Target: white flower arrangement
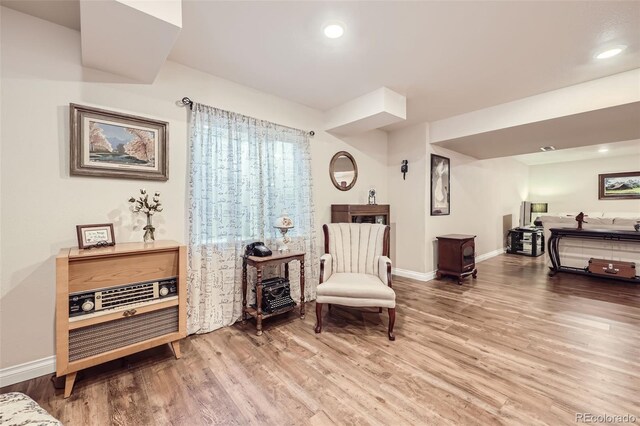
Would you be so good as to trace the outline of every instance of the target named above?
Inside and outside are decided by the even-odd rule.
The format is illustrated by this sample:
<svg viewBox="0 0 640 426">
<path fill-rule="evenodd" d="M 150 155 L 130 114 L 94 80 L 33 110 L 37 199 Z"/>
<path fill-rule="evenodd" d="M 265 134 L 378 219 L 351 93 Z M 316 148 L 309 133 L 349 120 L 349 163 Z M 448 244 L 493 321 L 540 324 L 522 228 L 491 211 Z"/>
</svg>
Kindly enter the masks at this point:
<svg viewBox="0 0 640 426">
<path fill-rule="evenodd" d="M 150 242 L 155 240 L 154 233 L 155 229 L 152 224 L 151 218 L 155 213 L 163 211 L 163 207 L 160 201 L 160 192 L 155 192 L 150 202 L 149 197 L 145 189 L 140 189 L 140 195 L 138 198 L 132 197 L 128 200 L 134 213 L 143 212 L 146 216 L 147 220 L 147 224 L 143 229 L 145 230 L 144 239 L 145 242 Z"/>
<path fill-rule="evenodd" d="M 151 216 L 157 212 L 161 212 L 163 209 L 162 205 L 160 201 L 160 192 L 155 192 L 150 203 L 148 199 L 149 197 L 145 189 L 140 189 L 140 194 L 141 194 L 138 198 L 132 197 L 128 200 L 132 205 L 132 210 L 137 213 L 141 211 L 147 215 L 147 216 Z"/>
</svg>

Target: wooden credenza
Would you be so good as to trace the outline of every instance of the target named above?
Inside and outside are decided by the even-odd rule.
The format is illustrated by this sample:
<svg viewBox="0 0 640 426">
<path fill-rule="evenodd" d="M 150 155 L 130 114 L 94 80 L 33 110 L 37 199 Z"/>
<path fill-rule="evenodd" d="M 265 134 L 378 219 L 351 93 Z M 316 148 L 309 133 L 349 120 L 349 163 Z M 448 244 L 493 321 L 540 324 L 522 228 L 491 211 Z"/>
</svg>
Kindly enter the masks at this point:
<svg viewBox="0 0 640 426">
<path fill-rule="evenodd" d="M 386 225 L 390 225 L 390 206 L 386 204 L 337 204 L 335 205 L 331 205 L 331 222 L 334 223 L 344 222 L 351 223 L 377 223 Z"/>
<path fill-rule="evenodd" d="M 176 359 L 180 357 L 179 340 L 186 336 L 186 247 L 171 241 L 157 241 L 151 244 L 137 243 L 124 243 L 110 247 L 82 250 L 75 248 L 62 249 L 56 259 L 56 377 L 65 376 L 64 398 L 70 397 L 77 371 L 170 342 Z"/>
</svg>

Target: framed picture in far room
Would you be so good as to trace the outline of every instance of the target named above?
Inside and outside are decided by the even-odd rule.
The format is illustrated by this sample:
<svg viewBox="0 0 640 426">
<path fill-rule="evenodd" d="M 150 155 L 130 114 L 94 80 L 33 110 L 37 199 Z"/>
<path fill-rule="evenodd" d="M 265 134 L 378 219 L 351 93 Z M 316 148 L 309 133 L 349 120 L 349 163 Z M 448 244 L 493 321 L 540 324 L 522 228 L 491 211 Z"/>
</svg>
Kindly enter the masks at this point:
<svg viewBox="0 0 640 426">
<path fill-rule="evenodd" d="M 603 174 L 599 174 L 599 199 L 603 200 L 612 199 L 640 199 L 640 171 L 636 171 L 634 172 L 624 172 Z"/>
<path fill-rule="evenodd" d="M 88 249 L 94 247 L 102 247 L 115 245 L 115 240 L 113 224 L 109 223 L 107 224 L 96 224 L 78 225 L 76 226 L 77 230 L 78 246 L 81 249 Z"/>
<path fill-rule="evenodd" d="M 168 122 L 75 104 L 70 104 L 70 175 L 168 181 Z"/>
<path fill-rule="evenodd" d="M 430 170 L 431 178 L 431 207 L 430 211 L 432 216 L 449 215 L 450 213 L 450 160 L 448 158 L 434 154 L 431 154 Z"/>
</svg>

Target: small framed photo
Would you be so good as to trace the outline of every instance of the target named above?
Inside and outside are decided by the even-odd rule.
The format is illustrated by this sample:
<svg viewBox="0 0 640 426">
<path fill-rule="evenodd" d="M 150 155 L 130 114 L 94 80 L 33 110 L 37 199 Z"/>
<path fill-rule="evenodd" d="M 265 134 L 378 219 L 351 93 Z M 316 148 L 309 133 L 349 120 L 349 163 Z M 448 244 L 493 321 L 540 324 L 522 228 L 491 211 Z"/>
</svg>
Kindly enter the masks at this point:
<svg viewBox="0 0 640 426">
<path fill-rule="evenodd" d="M 70 175 L 168 181 L 168 122 L 75 104 L 70 104 Z"/>
<path fill-rule="evenodd" d="M 624 172 L 604 174 L 599 174 L 599 199 L 603 200 L 612 199 L 640 199 L 640 171 L 636 171 L 634 172 Z"/>
<path fill-rule="evenodd" d="M 77 229 L 78 247 L 81 249 L 86 249 L 94 247 L 98 247 L 111 246 L 115 245 L 115 239 L 113 225 L 114 224 L 111 223 L 107 224 L 99 224 L 77 225 Z"/>
</svg>

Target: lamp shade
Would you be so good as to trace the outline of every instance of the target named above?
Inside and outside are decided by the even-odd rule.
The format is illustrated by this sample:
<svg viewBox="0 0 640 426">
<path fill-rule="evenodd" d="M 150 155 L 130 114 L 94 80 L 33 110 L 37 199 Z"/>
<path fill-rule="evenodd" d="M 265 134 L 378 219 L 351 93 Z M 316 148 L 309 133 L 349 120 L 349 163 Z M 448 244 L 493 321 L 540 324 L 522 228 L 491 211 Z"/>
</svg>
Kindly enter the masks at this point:
<svg viewBox="0 0 640 426">
<path fill-rule="evenodd" d="M 532 203 L 531 206 L 531 212 L 534 213 L 547 213 L 548 211 L 548 203 Z"/>
<path fill-rule="evenodd" d="M 289 228 L 293 228 L 294 226 L 292 219 L 288 216 L 288 213 L 284 210 L 283 210 L 280 216 L 276 220 L 274 224 L 274 227 L 283 229 L 284 228 L 288 229 Z"/>
</svg>

